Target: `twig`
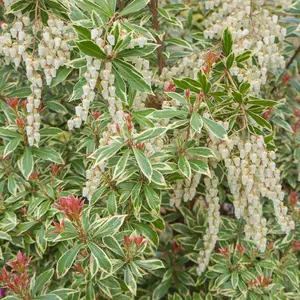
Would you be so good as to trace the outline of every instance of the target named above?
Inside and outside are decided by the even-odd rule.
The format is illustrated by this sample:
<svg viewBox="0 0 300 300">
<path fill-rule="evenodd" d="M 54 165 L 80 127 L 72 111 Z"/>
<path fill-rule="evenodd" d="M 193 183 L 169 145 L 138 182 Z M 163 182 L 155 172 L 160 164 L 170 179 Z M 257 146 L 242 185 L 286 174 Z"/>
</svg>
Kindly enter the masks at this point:
<svg viewBox="0 0 300 300">
<path fill-rule="evenodd" d="M 300 46 L 298 46 L 298 47 L 295 51 L 293 55 L 287 63 L 286 65 L 286 69 L 288 69 L 294 60 L 298 55 L 300 52 Z"/>
<path fill-rule="evenodd" d="M 32 56 L 34 56 L 35 52 L 36 45 L 37 31 L 37 26 L 39 11 L 39 0 L 36 0 L 35 14 L 34 27 L 34 36 L 33 47 Z"/>
<path fill-rule="evenodd" d="M 158 10 L 157 12 L 158 4 L 158 0 L 151 0 L 149 4 L 150 9 L 152 14 L 153 20 L 153 27 L 154 27 L 156 31 L 159 31 L 161 29 L 160 24 L 158 20 Z M 157 55 L 159 72 L 161 75 L 162 70 L 164 66 L 163 49 L 164 42 L 160 38 L 157 33 L 156 35 L 156 39 L 157 43 L 159 46 L 157 49 Z"/>
</svg>

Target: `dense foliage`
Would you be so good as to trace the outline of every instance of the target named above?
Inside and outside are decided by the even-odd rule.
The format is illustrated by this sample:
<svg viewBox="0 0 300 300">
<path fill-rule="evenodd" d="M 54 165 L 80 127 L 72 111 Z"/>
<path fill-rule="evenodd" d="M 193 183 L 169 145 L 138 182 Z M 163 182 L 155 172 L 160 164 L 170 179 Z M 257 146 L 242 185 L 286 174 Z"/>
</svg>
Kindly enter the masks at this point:
<svg viewBox="0 0 300 300">
<path fill-rule="evenodd" d="M 298 201 L 300 174 L 300 139 L 299 28 L 300 2 L 289 0 L 181 0 L 5 0 L 0 2 L 0 237 L 0 297 L 8 300 L 146 299 L 300 299 L 300 206 Z"/>
</svg>

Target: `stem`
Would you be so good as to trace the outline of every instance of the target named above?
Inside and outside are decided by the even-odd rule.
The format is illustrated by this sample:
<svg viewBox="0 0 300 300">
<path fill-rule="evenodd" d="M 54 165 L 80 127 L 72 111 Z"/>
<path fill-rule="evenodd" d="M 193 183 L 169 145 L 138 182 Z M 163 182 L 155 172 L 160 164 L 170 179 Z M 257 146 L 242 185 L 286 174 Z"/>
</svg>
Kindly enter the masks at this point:
<svg viewBox="0 0 300 300">
<path fill-rule="evenodd" d="M 120 8 L 122 11 L 125 7 L 125 1 L 124 0 L 120 0 Z"/>
<path fill-rule="evenodd" d="M 35 52 L 36 45 L 37 31 L 37 25 L 39 13 L 39 0 L 36 0 L 35 12 L 34 29 L 34 36 L 33 47 L 32 56 L 34 56 Z"/>
<path fill-rule="evenodd" d="M 295 50 L 294 54 L 287 63 L 286 65 L 286 69 L 288 69 L 293 62 L 296 57 L 297 57 L 300 52 L 300 46 L 297 46 L 299 47 Z"/>
<path fill-rule="evenodd" d="M 158 0 L 151 0 L 149 6 L 152 14 L 153 22 L 153 26 L 156 31 L 159 31 L 161 28 L 160 24 L 158 20 L 158 10 L 157 12 L 158 4 Z M 158 65 L 159 73 L 160 75 L 164 66 L 163 49 L 164 42 L 160 38 L 157 33 L 156 38 L 157 43 L 159 46 L 157 49 L 157 53 Z"/>
</svg>

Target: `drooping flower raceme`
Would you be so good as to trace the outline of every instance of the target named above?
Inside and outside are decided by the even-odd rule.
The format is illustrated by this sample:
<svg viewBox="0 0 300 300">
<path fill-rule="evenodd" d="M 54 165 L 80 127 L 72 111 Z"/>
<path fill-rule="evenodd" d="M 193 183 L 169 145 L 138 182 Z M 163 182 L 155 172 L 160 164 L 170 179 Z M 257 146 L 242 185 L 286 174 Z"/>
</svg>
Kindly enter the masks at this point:
<svg viewBox="0 0 300 300">
<path fill-rule="evenodd" d="M 270 14 L 268 10 L 264 9 L 265 0 L 244 1 L 242 0 L 230 0 L 221 2 L 217 0 L 212 1 L 206 1 L 206 9 L 215 9 L 208 18 L 204 22 L 205 27 L 204 36 L 209 39 L 216 38 L 221 38 L 223 33 L 226 28 L 230 29 L 234 43 L 233 48 L 233 52 L 236 56 L 241 55 L 248 50 L 255 56 L 247 59 L 247 69 L 240 68 L 236 62 L 230 71 L 232 75 L 237 76 L 239 82 L 248 81 L 251 85 L 252 90 L 256 93 L 260 92 L 261 85 L 266 83 L 268 71 L 273 71 L 279 68 L 283 69 L 285 65 L 284 57 L 280 53 L 286 33 L 286 29 L 278 24 L 278 16 Z"/>
</svg>

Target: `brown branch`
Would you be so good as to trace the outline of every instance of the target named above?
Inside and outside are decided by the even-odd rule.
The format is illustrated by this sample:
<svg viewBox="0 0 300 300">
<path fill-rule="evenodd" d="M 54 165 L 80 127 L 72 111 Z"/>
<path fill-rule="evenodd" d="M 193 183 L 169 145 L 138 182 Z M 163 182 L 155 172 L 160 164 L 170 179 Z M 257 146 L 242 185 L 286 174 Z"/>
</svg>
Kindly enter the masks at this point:
<svg viewBox="0 0 300 300">
<path fill-rule="evenodd" d="M 120 0 L 120 10 L 123 10 L 125 7 L 125 1 L 124 0 Z"/>
<path fill-rule="evenodd" d="M 294 54 L 287 63 L 286 65 L 286 69 L 288 69 L 294 60 L 298 55 L 300 52 L 300 47 L 299 45 L 297 49 L 296 49 Z"/>
<path fill-rule="evenodd" d="M 39 15 L 39 0 L 36 0 L 35 10 L 34 23 L 34 37 L 33 46 L 32 57 L 34 57 L 35 53 L 36 46 L 37 32 L 37 26 Z"/>
<path fill-rule="evenodd" d="M 158 20 L 158 9 L 157 11 L 158 5 L 158 0 L 151 0 L 149 4 L 150 9 L 152 14 L 153 24 L 154 29 L 158 32 L 161 28 L 160 24 Z M 163 49 L 164 44 L 163 39 L 162 41 L 157 33 L 156 35 L 156 39 L 157 43 L 159 46 L 157 49 L 157 53 L 158 65 L 160 75 L 164 66 Z"/>
</svg>

